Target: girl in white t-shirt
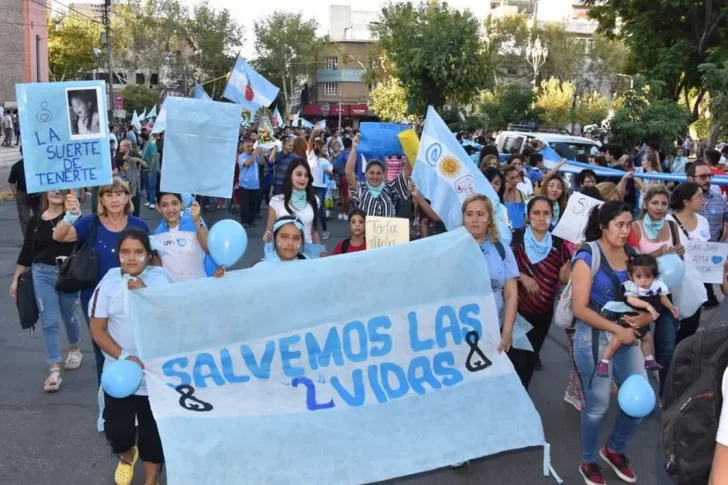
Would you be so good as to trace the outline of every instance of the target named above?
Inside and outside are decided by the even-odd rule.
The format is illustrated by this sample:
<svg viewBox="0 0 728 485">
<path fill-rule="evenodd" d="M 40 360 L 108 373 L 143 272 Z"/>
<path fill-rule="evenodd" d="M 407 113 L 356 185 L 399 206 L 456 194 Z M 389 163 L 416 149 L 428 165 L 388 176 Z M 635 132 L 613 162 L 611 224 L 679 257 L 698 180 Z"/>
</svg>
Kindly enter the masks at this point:
<svg viewBox="0 0 728 485">
<path fill-rule="evenodd" d="M 90 331 L 93 339 L 105 355 L 105 369 L 118 360 L 125 359 L 136 363 L 143 368 L 143 363 L 138 359 L 133 329 L 128 317 L 129 291 L 147 287 L 171 284 L 172 280 L 167 272 L 162 268 L 149 265 L 152 257 L 151 243 L 147 234 L 138 229 L 127 229 L 120 235 L 118 249 L 120 267 L 111 269 L 103 278 L 95 290 L 89 304 Z M 115 472 L 115 483 L 120 484 L 132 484 L 134 467 L 140 456 L 144 464 L 145 484 L 156 484 L 159 471 L 164 460 L 163 450 L 156 422 L 152 413 L 144 380 L 133 395 L 118 399 L 104 393 L 104 431 L 114 453 L 119 455 L 120 459 Z"/>
<path fill-rule="evenodd" d="M 696 213 L 705 209 L 704 195 L 701 187 L 697 183 L 689 182 L 678 185 L 671 194 L 671 206 L 673 213 L 666 216 L 667 219 L 675 221 L 678 225 L 681 245 L 687 248 L 690 241 L 698 241 L 707 242 L 710 238 L 710 227 L 706 218 Z M 691 316 L 681 320 L 675 341 L 675 345 L 696 332 L 700 324 L 701 307 Z"/>
<path fill-rule="evenodd" d="M 270 200 L 268 212 L 267 226 L 263 239 L 267 242 L 272 240 L 273 232 L 273 227 L 277 220 L 286 216 L 292 216 L 298 219 L 303 225 L 305 242 L 319 244 L 320 240 L 317 224 L 319 218 L 317 209 L 321 202 L 314 194 L 313 180 L 310 167 L 305 159 L 297 158 L 289 164 L 283 183 L 283 194 L 276 195 Z"/>
<path fill-rule="evenodd" d="M 175 282 L 189 281 L 209 276 L 222 277 L 226 268 L 217 266 L 209 255 L 207 244 L 208 230 L 201 216 L 201 208 L 198 202 L 194 201 L 188 210 L 184 209 L 181 195 L 176 193 L 165 193 L 159 192 L 157 209 L 163 218 L 151 239 L 153 249 L 159 254 L 163 266 Z"/>
<path fill-rule="evenodd" d="M 333 170 L 333 166 L 326 157 L 327 151 L 325 147 L 324 134 L 322 130 L 313 130 L 308 141 L 307 152 L 308 161 L 312 174 L 312 184 L 320 204 L 318 210 L 319 211 L 318 218 L 321 224 L 322 231 L 321 238 L 325 240 L 329 238 L 329 234 L 327 230 L 327 216 L 324 204 L 328 187 L 328 180 L 334 178 Z"/>
</svg>

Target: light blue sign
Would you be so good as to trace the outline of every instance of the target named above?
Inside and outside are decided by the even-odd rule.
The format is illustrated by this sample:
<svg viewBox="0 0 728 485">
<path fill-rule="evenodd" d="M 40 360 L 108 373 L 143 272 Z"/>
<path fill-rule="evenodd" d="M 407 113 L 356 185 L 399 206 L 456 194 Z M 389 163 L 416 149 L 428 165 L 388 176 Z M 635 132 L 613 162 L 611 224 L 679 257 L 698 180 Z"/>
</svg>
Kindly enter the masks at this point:
<svg viewBox="0 0 728 485">
<path fill-rule="evenodd" d="M 399 156 L 404 156 L 403 149 L 398 136 L 398 134 L 411 128 L 406 125 L 394 123 L 372 122 L 362 122 L 360 125 L 360 142 L 357 148 L 358 152 L 364 155 L 369 159 L 379 159 L 383 161 L 386 157 Z"/>
<path fill-rule="evenodd" d="M 232 194 L 241 115 L 241 105 L 200 99 L 177 97 L 167 97 L 164 104 L 166 115 L 165 145 L 161 177 L 161 190 L 166 192 L 189 193 L 214 197 L 231 198 Z"/>
<path fill-rule="evenodd" d="M 21 130 L 23 134 L 23 153 L 26 181 L 28 193 L 37 193 L 54 190 L 106 185 L 111 184 L 112 172 L 107 117 L 107 108 L 104 83 L 100 81 L 82 81 L 78 82 L 16 84 L 16 92 Z"/>
<path fill-rule="evenodd" d="M 130 315 L 146 377 L 152 407 L 164 447 L 169 484 L 188 485 L 211 483 L 254 485 L 344 485 L 370 483 L 421 472 L 488 455 L 531 446 L 544 446 L 544 474 L 550 473 L 549 455 L 541 420 L 505 353 L 497 353 L 500 336 L 488 269 L 479 246 L 463 228 L 432 238 L 397 246 L 334 257 L 262 266 L 231 272 L 221 279 L 209 278 L 166 287 L 149 288 L 131 293 Z M 281 294 L 282 283 L 307 280 L 307 285 L 288 285 Z M 327 295 L 324 300 L 310 295 Z M 244 306 L 230 304 L 245 301 Z"/>
<path fill-rule="evenodd" d="M 361 83 L 364 75 L 367 72 L 363 69 L 342 69 L 330 70 L 326 69 L 317 71 L 317 83 L 334 82 Z"/>
</svg>

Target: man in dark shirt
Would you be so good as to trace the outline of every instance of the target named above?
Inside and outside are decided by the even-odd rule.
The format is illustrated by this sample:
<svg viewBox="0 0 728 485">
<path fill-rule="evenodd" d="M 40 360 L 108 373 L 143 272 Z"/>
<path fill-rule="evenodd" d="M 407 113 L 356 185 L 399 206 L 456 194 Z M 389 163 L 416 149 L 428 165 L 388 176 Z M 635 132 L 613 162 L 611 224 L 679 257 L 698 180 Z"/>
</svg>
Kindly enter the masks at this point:
<svg viewBox="0 0 728 485">
<path fill-rule="evenodd" d="M 23 159 L 21 159 L 12 165 L 8 180 L 13 194 L 15 198 L 21 230 L 24 238 L 25 236 L 27 223 L 32 213 L 34 215 L 40 213 L 40 199 L 39 195 L 32 195 L 27 193 L 26 183 Z"/>
</svg>

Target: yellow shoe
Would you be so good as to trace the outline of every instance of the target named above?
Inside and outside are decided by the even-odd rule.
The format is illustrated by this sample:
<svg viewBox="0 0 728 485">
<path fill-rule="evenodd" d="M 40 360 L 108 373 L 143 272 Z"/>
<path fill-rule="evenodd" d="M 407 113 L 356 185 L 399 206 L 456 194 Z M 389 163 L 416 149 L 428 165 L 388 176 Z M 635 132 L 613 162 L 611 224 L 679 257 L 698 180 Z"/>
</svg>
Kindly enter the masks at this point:
<svg viewBox="0 0 728 485">
<path fill-rule="evenodd" d="M 131 485 L 133 480 L 134 472 L 134 467 L 139 457 L 138 449 L 134 446 L 134 454 L 133 459 L 131 464 L 126 463 L 120 459 L 115 472 L 115 483 L 118 485 Z"/>
</svg>

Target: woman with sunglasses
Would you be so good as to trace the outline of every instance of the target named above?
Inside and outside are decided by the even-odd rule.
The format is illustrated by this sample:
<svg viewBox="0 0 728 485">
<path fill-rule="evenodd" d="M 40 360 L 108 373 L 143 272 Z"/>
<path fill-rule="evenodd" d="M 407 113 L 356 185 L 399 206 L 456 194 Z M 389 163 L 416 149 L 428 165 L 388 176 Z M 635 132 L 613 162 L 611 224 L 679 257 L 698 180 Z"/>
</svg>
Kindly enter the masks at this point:
<svg viewBox="0 0 728 485">
<path fill-rule="evenodd" d="M 59 331 L 60 321 L 63 321 L 69 346 L 64 365 L 64 370 L 75 370 L 81 365 L 82 357 L 79 345 L 80 341 L 80 330 L 75 308 L 78 293 L 64 293 L 56 290 L 55 285 L 57 263 L 71 254 L 75 244 L 55 241 L 53 237 L 54 232 L 64 216 L 64 193 L 60 191 L 50 191 L 42 195 L 41 202 L 44 209 L 41 214 L 32 216 L 28 223 L 26 237 L 20 253 L 10 290 L 10 297 L 15 300 L 19 277 L 30 268 L 35 296 L 37 301 L 43 333 L 44 348 L 47 363 L 50 367 L 50 373 L 44 382 L 43 388 L 45 392 L 54 392 L 59 390 L 62 381 L 60 364 L 61 354 Z"/>
</svg>

